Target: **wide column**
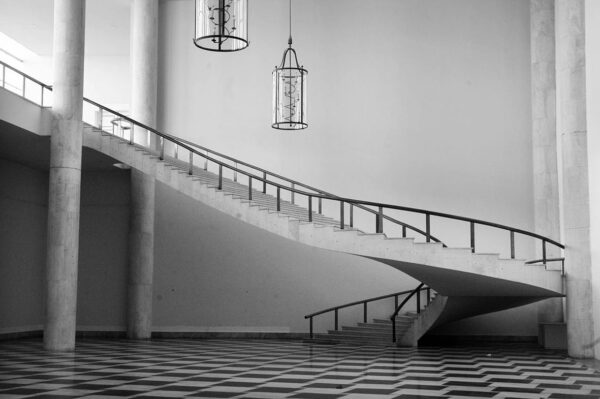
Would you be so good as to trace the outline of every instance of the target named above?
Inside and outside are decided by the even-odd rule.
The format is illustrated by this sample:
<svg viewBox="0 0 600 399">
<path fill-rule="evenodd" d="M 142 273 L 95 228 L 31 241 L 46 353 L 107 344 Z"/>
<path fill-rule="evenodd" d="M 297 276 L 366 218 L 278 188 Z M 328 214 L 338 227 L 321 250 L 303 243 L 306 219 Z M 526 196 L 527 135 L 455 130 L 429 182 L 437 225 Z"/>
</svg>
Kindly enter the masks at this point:
<svg viewBox="0 0 600 399">
<path fill-rule="evenodd" d="M 556 122 L 555 23 L 554 12 L 555 5 L 553 0 L 530 0 L 531 67 L 532 91 L 532 133 L 533 167 L 534 231 L 544 236 L 560 241 L 560 223 L 557 155 Z M 552 298 L 540 302 L 538 306 L 538 322 L 563 322 L 563 307 L 561 298 Z M 553 246 L 548 246 L 547 258 L 560 258 L 560 250 Z M 542 250 L 539 246 L 536 250 L 536 258 L 542 258 Z M 560 263 L 550 263 L 549 267 L 560 267 Z"/>
<path fill-rule="evenodd" d="M 585 35 L 585 7 L 584 0 L 557 0 L 555 9 L 556 27 L 556 44 L 558 116 L 562 148 L 562 166 L 563 184 L 562 188 L 565 255 L 567 298 L 567 330 L 569 355 L 578 358 L 593 358 L 593 308 L 591 283 L 590 215 L 587 147 Z"/>
<path fill-rule="evenodd" d="M 73 350 L 75 346 L 77 290 L 79 238 L 82 137 L 83 126 L 82 118 L 85 17 L 85 0 L 54 0 L 53 63 L 54 72 L 53 81 L 53 109 L 54 117 L 50 145 L 49 193 L 48 213 L 46 317 L 44 335 L 44 347 L 49 350 L 62 351 Z"/>
<path fill-rule="evenodd" d="M 155 178 L 132 168 L 131 176 L 130 262 L 128 282 L 128 323 L 127 336 L 132 339 L 147 339 L 151 338 L 152 318 L 152 295 L 154 254 Z M 156 126 L 157 81 L 158 0 L 133 0 L 131 8 L 131 65 L 132 87 L 132 118 L 151 127 Z M 149 141 L 147 132 L 139 129 L 134 129 L 135 142 L 146 146 L 155 144 Z"/>
</svg>

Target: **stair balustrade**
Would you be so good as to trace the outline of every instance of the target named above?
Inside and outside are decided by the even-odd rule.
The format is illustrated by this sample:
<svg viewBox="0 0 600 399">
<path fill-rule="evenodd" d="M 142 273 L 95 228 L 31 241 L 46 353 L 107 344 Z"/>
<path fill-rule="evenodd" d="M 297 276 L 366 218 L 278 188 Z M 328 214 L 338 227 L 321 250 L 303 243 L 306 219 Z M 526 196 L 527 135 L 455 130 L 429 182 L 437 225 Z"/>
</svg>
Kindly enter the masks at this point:
<svg viewBox="0 0 600 399">
<path fill-rule="evenodd" d="M 394 298 L 394 307 L 395 311 L 391 317 L 393 333 L 394 338 L 393 342 L 395 342 L 395 320 L 399 312 L 412 297 L 416 295 L 416 312 L 421 313 L 421 293 L 426 291 L 426 305 L 431 302 L 431 288 L 425 286 L 422 282 L 418 287 L 412 290 L 408 290 L 361 300 L 352 302 L 318 311 L 304 316 L 305 319 L 309 319 L 309 335 L 312 340 L 314 337 L 314 324 L 313 319 L 317 316 L 333 312 L 334 330 L 339 331 L 339 311 L 343 309 L 361 305 L 363 306 L 363 323 L 368 323 L 368 303 Z M 405 297 L 399 306 L 399 298 L 404 296 Z"/>
<path fill-rule="evenodd" d="M 288 193 L 292 203 L 296 203 L 299 196 L 307 199 L 306 220 L 312 223 L 315 213 L 313 209 L 313 202 L 316 198 L 318 202 L 316 214 L 323 215 L 323 202 L 328 201 L 339 204 L 339 230 L 354 229 L 355 208 L 373 215 L 375 219 L 374 233 L 384 234 L 384 221 L 401 227 L 403 239 L 407 237 L 407 232 L 411 231 L 424 238 L 425 242 L 441 243 L 445 247 L 444 243 L 431 233 L 431 221 L 432 217 L 466 222 L 469 226 L 469 245 L 473 254 L 476 250 L 476 226 L 485 226 L 509 232 L 510 258 L 515 259 L 515 235 L 518 234 L 536 239 L 542 250 L 542 259 L 529 264 L 544 263 L 557 260 L 564 261 L 563 257 L 547 259 L 547 245 L 551 244 L 563 251 L 564 245 L 550 238 L 526 230 L 481 220 L 450 214 L 409 207 L 341 197 L 288 178 L 207 148 L 159 131 L 89 99 L 84 98 L 84 122 L 103 134 L 109 134 L 127 141 L 131 145 L 140 146 L 145 150 L 158 156 L 160 160 L 165 160 L 165 143 L 170 143 L 173 148 L 173 158 L 179 161 L 179 151 L 188 150 L 188 157 L 185 168 L 190 175 L 194 175 L 195 162 L 203 162 L 205 171 L 210 164 L 218 166 L 218 189 L 222 190 L 225 171 L 232 173 L 234 182 L 240 174 L 248 178 L 248 199 L 252 201 L 254 180 L 262 184 L 262 193 L 266 194 L 269 187 L 276 191 L 276 210 L 282 211 L 282 192 Z M 2 81 L 0 86 L 43 107 L 47 107 L 51 102 L 52 87 L 0 61 Z M 400 211 L 423 215 L 425 219 L 425 231 L 386 214 L 385 211 Z M 30 86 L 37 87 L 39 95 L 31 94 Z M 7 73 L 19 77 L 8 82 Z M 147 138 L 142 142 L 136 139 L 136 135 Z M 107 127 L 106 120 L 118 122 L 118 126 L 110 121 Z M 153 143 L 157 143 L 159 148 L 155 148 Z"/>
</svg>

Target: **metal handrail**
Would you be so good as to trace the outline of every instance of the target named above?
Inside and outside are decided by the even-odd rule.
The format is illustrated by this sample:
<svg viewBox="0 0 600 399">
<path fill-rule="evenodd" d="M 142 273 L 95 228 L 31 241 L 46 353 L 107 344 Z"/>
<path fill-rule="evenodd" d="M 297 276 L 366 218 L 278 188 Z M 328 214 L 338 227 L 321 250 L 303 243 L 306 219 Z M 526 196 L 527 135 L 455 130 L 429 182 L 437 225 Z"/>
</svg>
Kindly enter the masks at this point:
<svg viewBox="0 0 600 399">
<path fill-rule="evenodd" d="M 338 310 L 362 304 L 363 306 L 363 322 L 367 323 L 367 305 L 368 303 L 386 299 L 394 297 L 394 308 L 398 308 L 398 298 L 403 295 L 414 293 L 415 290 L 408 290 L 394 293 L 370 298 L 352 302 L 318 311 L 304 316 L 305 319 L 310 319 L 309 322 L 310 337 L 313 338 L 313 318 L 322 314 L 328 313 L 334 311 L 334 322 L 335 330 L 338 331 Z M 423 290 L 429 290 L 429 286 L 428 288 L 423 288 Z M 422 283 L 419 287 L 423 287 Z M 403 304 L 407 301 L 405 300 Z"/>
<path fill-rule="evenodd" d="M 376 233 L 383 233 L 383 220 L 387 220 L 402 227 L 403 237 L 406 237 L 406 228 L 424 236 L 427 242 L 433 241 L 444 244 L 430 233 L 430 220 L 432 216 L 467 222 L 470 224 L 470 243 L 471 251 L 475 253 L 475 225 L 482 225 L 504 230 L 510 232 L 511 258 L 515 258 L 515 252 L 514 237 L 516 232 L 542 241 L 543 262 L 547 261 L 546 254 L 546 245 L 550 243 L 564 250 L 564 245 L 554 240 L 532 232 L 496 223 L 461 216 L 415 208 L 335 196 L 326 192 L 270 172 L 247 163 L 180 139 L 174 136 L 164 133 L 89 99 L 84 98 L 84 102 L 88 103 L 98 108 L 101 113 L 106 112 L 129 122 L 134 126 L 152 133 L 161 138 L 160 159 L 164 159 L 164 148 L 165 140 L 185 149 L 190 152 L 189 167 L 189 173 L 193 175 L 193 155 L 198 156 L 219 166 L 219 185 L 218 189 L 222 189 L 223 168 L 249 177 L 249 198 L 252 194 L 252 180 L 257 180 L 263 183 L 263 193 L 266 193 L 267 185 L 275 187 L 277 191 L 277 211 L 281 210 L 280 189 L 287 190 L 293 195 L 297 194 L 307 196 L 309 201 L 308 218 L 312 222 L 312 202 L 314 197 L 319 200 L 319 213 L 321 213 L 321 200 L 339 201 L 340 205 L 340 229 L 346 229 L 344 217 L 345 204 L 350 204 L 350 221 L 349 226 L 353 228 L 353 206 L 376 215 Z M 402 211 L 421 214 L 426 216 L 426 230 L 422 230 L 393 218 L 383 213 L 383 209 Z M 37 80 L 0 61 L 3 66 L 3 74 L 7 68 L 23 76 L 23 97 L 25 97 L 25 78 L 30 80 L 41 86 L 42 92 L 42 107 L 44 100 L 44 89 L 52 90 L 52 87 Z M 236 165 L 243 165 L 263 173 L 261 176 L 239 169 Z M 268 180 L 267 176 L 275 177 L 290 183 L 291 187 Z M 234 167 L 212 156 L 221 157 L 235 163 Z M 130 144 L 134 144 L 134 129 L 130 129 Z M 297 190 L 296 185 L 312 191 Z M 100 117 L 99 129 L 102 130 L 102 117 Z M 2 83 L 5 87 L 6 80 L 3 76 Z M 376 207 L 377 211 L 369 208 Z M 198 149 L 207 152 L 202 153 Z"/>
<path fill-rule="evenodd" d="M 417 314 L 421 312 L 420 299 L 421 295 L 420 294 L 422 290 L 427 290 L 427 303 L 429 303 L 431 296 L 429 287 L 423 288 L 424 283 L 419 283 L 421 284 L 409 293 L 411 294 L 407 296 L 399 306 L 396 306 L 394 313 L 390 317 L 392 325 L 392 341 L 396 343 L 396 320 L 397 316 L 400 311 L 409 300 L 416 294 L 417 296 L 416 306 Z"/>
</svg>

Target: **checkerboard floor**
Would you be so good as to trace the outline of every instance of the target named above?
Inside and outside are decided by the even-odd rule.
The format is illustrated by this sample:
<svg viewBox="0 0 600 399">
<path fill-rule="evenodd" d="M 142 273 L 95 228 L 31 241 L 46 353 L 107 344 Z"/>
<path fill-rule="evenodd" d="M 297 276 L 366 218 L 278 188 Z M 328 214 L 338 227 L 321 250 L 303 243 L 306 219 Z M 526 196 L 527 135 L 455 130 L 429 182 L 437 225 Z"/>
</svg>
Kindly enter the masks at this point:
<svg viewBox="0 0 600 399">
<path fill-rule="evenodd" d="M 270 398 L 360 399 L 473 398 L 582 398 L 600 398 L 600 372 L 589 368 L 559 353 L 521 345 L 506 345 L 490 347 L 402 348 L 365 346 L 321 345 L 292 341 L 252 340 L 156 340 L 140 342 L 121 340 L 86 339 L 78 341 L 75 353 L 50 353 L 43 351 L 41 340 L 0 341 L 0 398 L 112 398 L 116 397 L 161 398 L 169 397 L 265 399 Z"/>
</svg>

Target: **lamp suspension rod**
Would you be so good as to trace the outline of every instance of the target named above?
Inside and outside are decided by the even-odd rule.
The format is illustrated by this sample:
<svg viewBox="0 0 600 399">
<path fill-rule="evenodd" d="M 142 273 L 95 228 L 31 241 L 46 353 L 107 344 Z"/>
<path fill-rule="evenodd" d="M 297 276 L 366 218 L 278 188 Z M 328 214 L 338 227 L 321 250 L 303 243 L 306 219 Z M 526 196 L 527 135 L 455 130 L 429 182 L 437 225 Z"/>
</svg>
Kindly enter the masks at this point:
<svg viewBox="0 0 600 399">
<path fill-rule="evenodd" d="M 292 0 L 289 0 L 289 38 L 288 43 L 291 47 L 292 43 Z"/>
</svg>

